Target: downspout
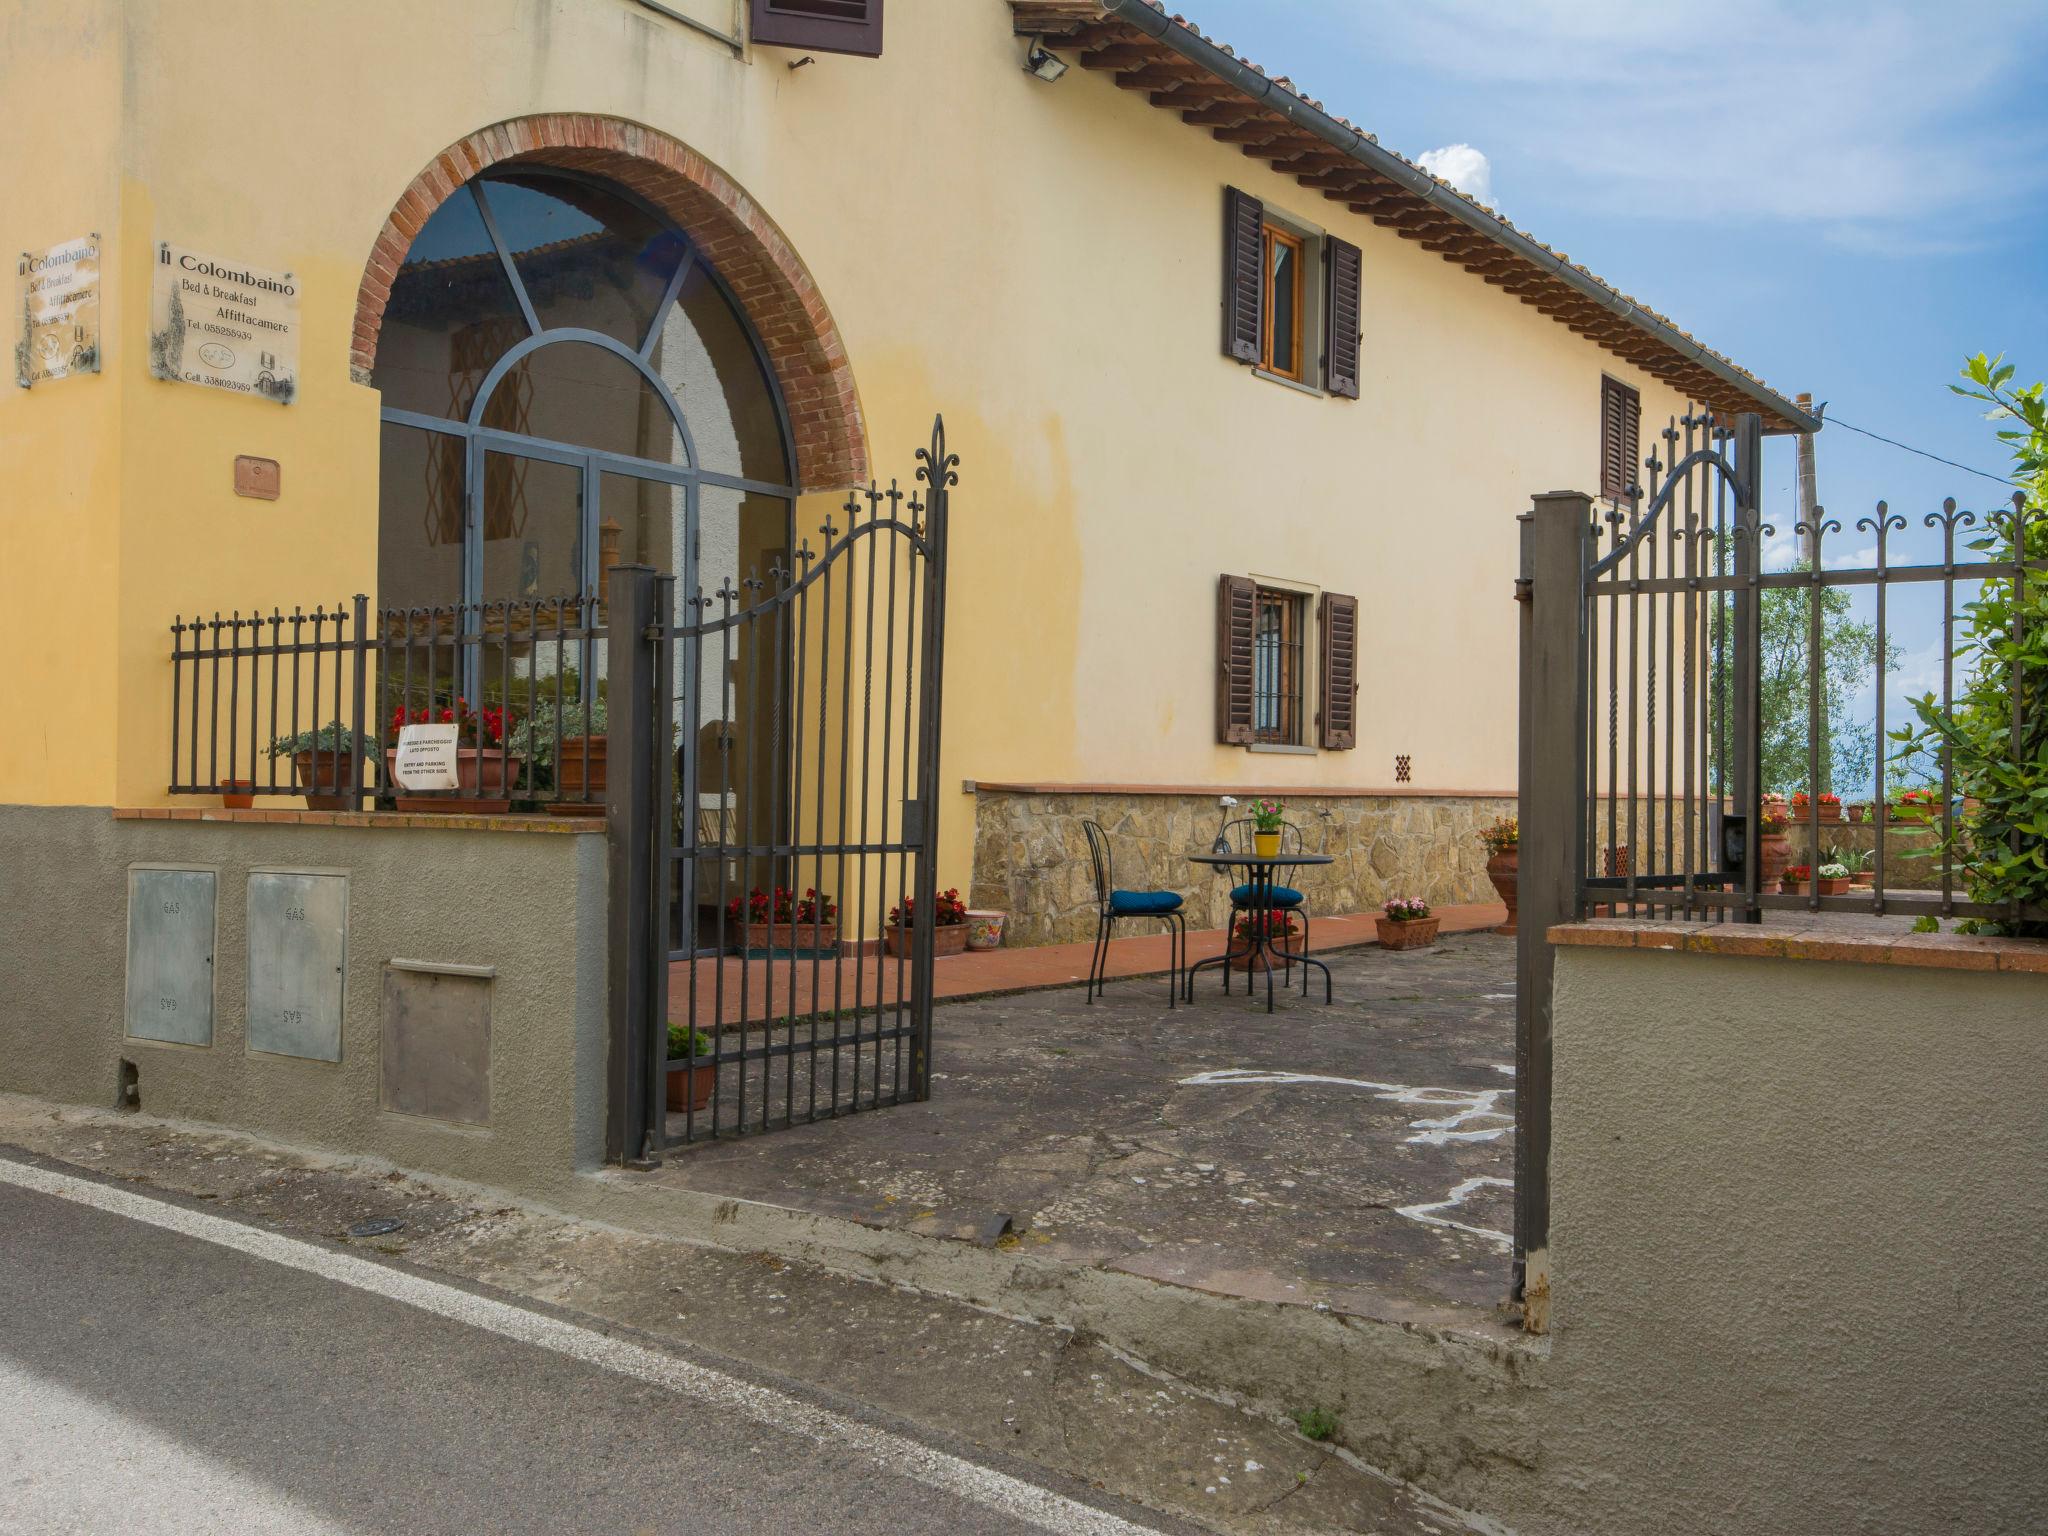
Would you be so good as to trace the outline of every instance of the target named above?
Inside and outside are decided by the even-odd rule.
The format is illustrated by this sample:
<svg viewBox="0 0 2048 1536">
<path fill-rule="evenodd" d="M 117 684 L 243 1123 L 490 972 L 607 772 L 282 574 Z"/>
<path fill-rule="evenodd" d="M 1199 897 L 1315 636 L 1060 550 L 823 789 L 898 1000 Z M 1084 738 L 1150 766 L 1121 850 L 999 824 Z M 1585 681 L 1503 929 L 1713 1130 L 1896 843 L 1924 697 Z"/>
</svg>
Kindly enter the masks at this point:
<svg viewBox="0 0 2048 1536">
<path fill-rule="evenodd" d="M 1691 339 L 1572 266 L 1564 257 L 1531 240 L 1356 130 L 1328 115 L 1157 9 L 1147 0 L 1096 0 L 1105 12 L 1151 37 L 1373 171 L 1560 281 L 1759 403 L 1802 434 L 1819 431 L 1821 420 L 1750 378 Z"/>
</svg>

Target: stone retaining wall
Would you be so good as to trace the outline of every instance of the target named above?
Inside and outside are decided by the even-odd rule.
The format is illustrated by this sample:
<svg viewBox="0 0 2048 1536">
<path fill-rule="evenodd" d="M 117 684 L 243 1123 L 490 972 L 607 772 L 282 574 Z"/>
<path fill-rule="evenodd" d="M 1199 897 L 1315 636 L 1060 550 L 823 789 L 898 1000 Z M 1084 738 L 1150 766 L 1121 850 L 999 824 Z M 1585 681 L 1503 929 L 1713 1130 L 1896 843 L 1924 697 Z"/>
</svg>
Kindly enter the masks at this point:
<svg viewBox="0 0 2048 1536">
<path fill-rule="evenodd" d="M 1096 907 L 1084 820 L 1097 820 L 1110 837 L 1116 885 L 1126 889 L 1171 889 L 1185 896 L 1191 925 L 1219 929 L 1229 918 L 1228 892 L 1233 882 L 1187 858 L 1211 846 L 1223 817 L 1217 793 L 1023 792 L 982 789 L 976 797 L 976 843 L 970 905 L 1009 912 L 1006 943 L 1024 945 L 1088 941 L 1096 934 Z M 1302 827 L 1306 849 L 1334 854 L 1336 862 L 1304 872 L 1299 886 L 1308 894 L 1312 914 L 1372 910 L 1393 895 L 1421 895 L 1437 905 L 1495 900 L 1477 829 L 1516 810 L 1512 797 L 1297 794 L 1285 799 L 1288 817 Z"/>
</svg>

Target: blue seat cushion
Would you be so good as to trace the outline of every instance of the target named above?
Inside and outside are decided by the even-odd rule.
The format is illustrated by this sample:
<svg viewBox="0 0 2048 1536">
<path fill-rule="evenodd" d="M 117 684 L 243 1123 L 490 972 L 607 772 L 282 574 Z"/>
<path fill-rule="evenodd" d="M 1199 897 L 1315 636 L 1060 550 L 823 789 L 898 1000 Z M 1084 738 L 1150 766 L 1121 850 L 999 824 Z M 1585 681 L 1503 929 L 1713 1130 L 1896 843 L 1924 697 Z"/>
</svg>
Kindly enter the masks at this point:
<svg viewBox="0 0 2048 1536">
<path fill-rule="evenodd" d="M 1267 901 L 1274 907 L 1292 907 L 1301 905 L 1305 899 L 1302 893 L 1292 887 L 1273 885 L 1265 893 Z M 1232 904 L 1241 907 L 1250 906 L 1256 892 L 1252 884 L 1247 883 L 1234 888 L 1231 893 Z"/>
<path fill-rule="evenodd" d="M 1139 892 L 1118 890 L 1110 894 L 1110 911 L 1117 915 L 1161 915 L 1177 911 L 1183 904 L 1182 895 L 1169 891 L 1149 891 Z"/>
</svg>

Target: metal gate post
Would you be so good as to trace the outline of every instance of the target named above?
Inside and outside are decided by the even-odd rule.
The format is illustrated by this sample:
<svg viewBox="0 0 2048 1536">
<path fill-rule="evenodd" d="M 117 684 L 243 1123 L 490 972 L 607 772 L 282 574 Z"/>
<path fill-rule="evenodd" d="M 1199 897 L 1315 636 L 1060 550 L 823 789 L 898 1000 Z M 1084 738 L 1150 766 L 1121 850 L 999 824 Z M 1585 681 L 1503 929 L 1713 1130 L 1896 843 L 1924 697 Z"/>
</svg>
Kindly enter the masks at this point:
<svg viewBox="0 0 2048 1536">
<path fill-rule="evenodd" d="M 949 490 L 957 481 L 958 456 L 947 451 L 943 416 L 935 417 L 930 448 L 918 450 L 917 478 L 927 484 L 925 582 L 919 722 L 919 826 L 921 851 L 916 882 L 916 910 L 923 915 L 912 932 L 915 999 L 911 1073 L 912 1098 L 929 1099 L 936 905 L 943 663 L 946 628 L 946 579 L 950 510 Z"/>
<path fill-rule="evenodd" d="M 657 573 L 647 565 L 613 567 L 608 579 L 607 656 L 609 678 L 606 813 L 608 854 L 609 1006 L 610 1022 L 606 1156 L 613 1163 L 643 1164 L 659 1152 L 661 1139 L 653 1118 L 660 1102 L 650 1091 L 650 1061 L 654 1059 L 654 1012 L 667 1001 L 651 987 L 657 944 L 664 959 L 668 937 L 653 932 L 655 820 L 654 771 L 657 660 L 648 633 L 656 624 Z"/>
<path fill-rule="evenodd" d="M 1761 864 L 1762 740 L 1760 659 L 1762 591 L 1756 580 L 1762 574 L 1761 487 L 1761 417 L 1750 412 L 1738 417 L 1732 458 L 1737 477 L 1733 571 L 1737 582 L 1733 606 L 1732 641 L 1735 653 L 1731 664 L 1734 749 L 1730 787 L 1734 808 L 1745 830 L 1742 896 L 1737 920 L 1760 924 L 1763 914 L 1756 902 Z"/>
<path fill-rule="evenodd" d="M 1537 496 L 1521 521 L 1519 754 L 1520 902 L 1517 943 L 1514 1298 L 1521 1301 L 1528 1331 L 1547 1332 L 1552 1060 L 1552 985 L 1555 954 L 1546 934 L 1551 926 L 1581 917 L 1589 785 L 1586 778 L 1588 688 L 1585 617 L 1593 499 L 1582 492 L 1555 492 Z"/>
</svg>

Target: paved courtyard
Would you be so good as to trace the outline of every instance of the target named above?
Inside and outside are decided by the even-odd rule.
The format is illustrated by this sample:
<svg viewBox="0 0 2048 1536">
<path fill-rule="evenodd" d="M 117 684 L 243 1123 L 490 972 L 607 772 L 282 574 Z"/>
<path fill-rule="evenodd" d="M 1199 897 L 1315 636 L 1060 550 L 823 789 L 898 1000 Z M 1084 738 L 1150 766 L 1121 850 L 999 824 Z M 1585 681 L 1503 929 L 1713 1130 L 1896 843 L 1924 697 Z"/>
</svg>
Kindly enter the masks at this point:
<svg viewBox="0 0 2048 1536">
<path fill-rule="evenodd" d="M 1116 981 L 1094 1006 L 1072 987 L 945 1005 L 936 1010 L 932 1100 L 675 1154 L 656 1178 L 699 1190 L 760 1200 L 946 1239 L 1015 1242 L 1045 1254 L 1212 1291 L 1403 1321 L 1468 1323 L 1505 1293 L 1511 1223 L 1514 940 L 1485 933 L 1449 934 L 1433 949 L 1395 954 L 1372 946 L 1333 953 L 1335 1005 L 1294 993 L 1268 1016 L 1263 988 L 1222 996 L 1213 970 L 1199 980 L 1195 1005 L 1168 1011 L 1163 979 Z"/>
</svg>

